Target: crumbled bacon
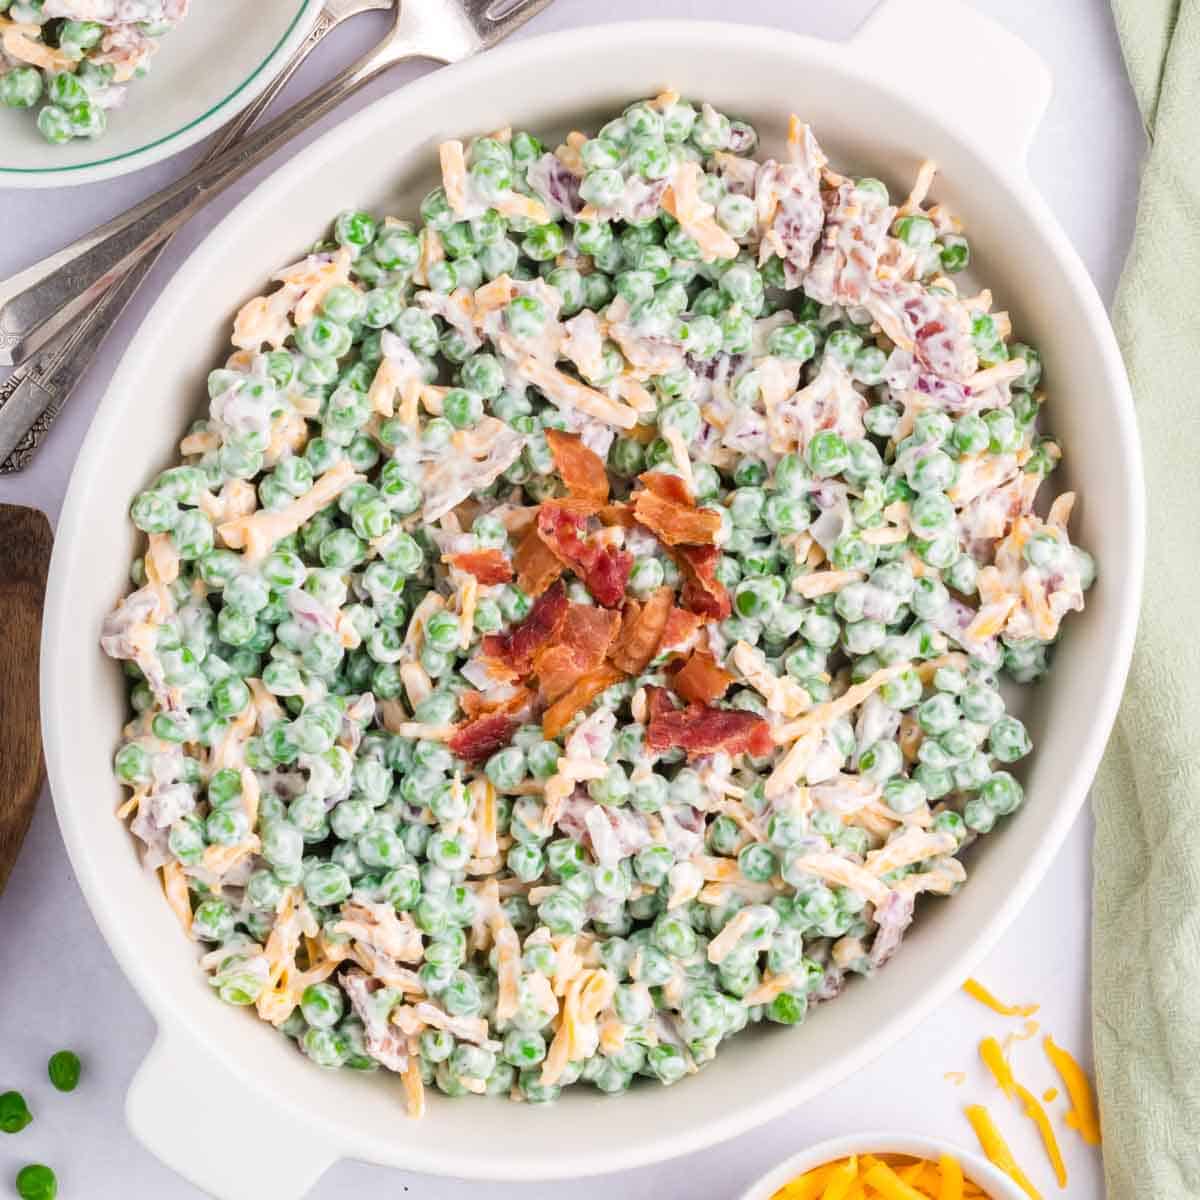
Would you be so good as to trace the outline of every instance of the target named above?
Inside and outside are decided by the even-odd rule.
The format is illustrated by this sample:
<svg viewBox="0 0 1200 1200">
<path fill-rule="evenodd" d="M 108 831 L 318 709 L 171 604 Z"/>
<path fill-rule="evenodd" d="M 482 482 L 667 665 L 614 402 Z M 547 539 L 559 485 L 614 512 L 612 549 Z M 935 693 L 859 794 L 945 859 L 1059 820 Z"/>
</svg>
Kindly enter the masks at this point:
<svg viewBox="0 0 1200 1200">
<path fill-rule="evenodd" d="M 681 710 L 666 710 L 658 697 L 652 694 L 650 698 L 650 717 L 645 742 L 651 750 L 661 751 L 671 748 L 683 748 L 691 758 L 723 751 L 733 756 L 744 751 L 756 756 L 768 754 L 774 748 L 770 727 L 766 720 L 751 712 L 721 709 L 702 704 L 692 704 Z"/>
<path fill-rule="evenodd" d="M 660 471 L 642 473 L 638 478 L 647 490 L 663 499 L 688 507 L 694 504 L 694 499 L 685 481 L 681 476 Z"/>
<path fill-rule="evenodd" d="M 668 586 L 655 591 L 643 605 L 633 600 L 626 601 L 619 635 L 611 656 L 613 663 L 624 672 L 635 675 L 644 670 L 658 651 L 672 609 L 674 593 Z"/>
<path fill-rule="evenodd" d="M 589 704 L 606 689 L 624 679 L 624 674 L 610 664 L 606 664 L 579 678 L 566 693 L 547 709 L 543 717 L 543 735 L 548 739 L 554 739 L 563 731 L 577 713 Z"/>
<path fill-rule="evenodd" d="M 646 488 L 634 494 L 634 511 L 637 521 L 648 528 L 666 545 L 709 545 L 713 543 L 721 527 L 720 515 L 713 510 L 696 508 L 682 478 L 661 473 L 649 473 L 640 477 Z"/>
<path fill-rule="evenodd" d="M 602 524 L 606 526 L 620 526 L 627 529 L 633 527 L 636 523 L 632 506 L 626 502 L 612 502 L 604 505 L 599 511 L 597 515 Z"/>
<path fill-rule="evenodd" d="M 559 474 L 570 495 L 580 499 L 604 503 L 609 497 L 609 480 L 604 462 L 596 453 L 584 445 L 579 435 L 549 428 L 546 432 L 546 439 Z"/>
<path fill-rule="evenodd" d="M 694 613 L 718 620 L 725 620 L 733 610 L 726 587 L 715 576 L 716 566 L 720 558 L 720 550 L 715 546 L 682 546 L 673 548 L 673 557 L 684 578 L 682 595 L 683 605 Z"/>
<path fill-rule="evenodd" d="M 717 664 L 713 656 L 709 652 L 697 650 L 693 652 L 681 669 L 673 676 L 672 685 L 675 692 L 686 701 L 695 703 L 708 704 L 722 697 L 734 681 L 734 676 Z"/>
<path fill-rule="evenodd" d="M 564 565 L 582 579 L 597 602 L 607 607 L 615 607 L 621 602 L 633 561 L 632 555 L 607 543 L 588 536 L 587 520 L 599 510 L 594 503 L 577 500 L 553 500 L 541 504 L 536 527 L 539 535 Z"/>
<path fill-rule="evenodd" d="M 517 573 L 517 584 L 528 595 L 539 596 L 562 575 L 564 567 L 556 555 L 538 534 L 536 523 L 532 523 L 525 533 L 514 555 L 514 563 Z"/>
<path fill-rule="evenodd" d="M 509 631 L 484 637 L 482 647 L 484 655 L 499 660 L 520 676 L 529 674 L 535 654 L 554 637 L 566 616 L 568 605 L 565 588 L 560 581 L 537 599 L 526 617 Z"/>
<path fill-rule="evenodd" d="M 695 613 L 683 608 L 673 606 L 668 614 L 659 647 L 660 652 L 686 649 L 696 632 L 703 623 L 702 618 Z"/>
<path fill-rule="evenodd" d="M 468 690 L 459 694 L 459 704 L 468 718 L 473 720 L 483 716 L 500 714 L 511 715 L 518 715 L 531 706 L 534 696 L 527 688 L 519 687 L 511 695 L 499 700 L 488 700 L 478 691 Z"/>
<path fill-rule="evenodd" d="M 510 716 L 502 713 L 496 713 L 470 721 L 461 726 L 447 744 L 450 750 L 459 757 L 475 765 L 483 763 L 496 752 L 508 745 L 518 727 L 518 722 Z"/>
<path fill-rule="evenodd" d="M 553 702 L 566 693 L 577 679 L 602 665 L 620 625 L 620 616 L 614 611 L 583 604 L 572 604 L 553 640 L 541 649 L 534 658 L 533 669 L 539 680 L 541 696 L 546 702 Z"/>
<path fill-rule="evenodd" d="M 464 552 L 453 555 L 449 558 L 450 565 L 475 577 L 481 584 L 488 585 L 502 584 L 513 580 L 513 566 L 501 550 L 493 548 L 479 551 Z"/>
</svg>

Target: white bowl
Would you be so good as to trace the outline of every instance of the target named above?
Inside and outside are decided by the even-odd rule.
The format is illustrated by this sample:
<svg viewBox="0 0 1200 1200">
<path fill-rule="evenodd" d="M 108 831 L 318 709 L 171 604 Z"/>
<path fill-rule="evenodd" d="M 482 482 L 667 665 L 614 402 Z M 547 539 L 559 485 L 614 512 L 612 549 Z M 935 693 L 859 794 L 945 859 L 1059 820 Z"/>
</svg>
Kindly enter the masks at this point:
<svg viewBox="0 0 1200 1200">
<path fill-rule="evenodd" d="M 321 10 L 321 0 L 196 0 L 183 24 L 163 38 L 148 75 L 131 83 L 124 105 L 110 114 L 107 132 L 95 141 L 80 139 L 59 147 L 44 141 L 30 112 L 0 109 L 0 188 L 63 187 L 98 181 L 134 171 L 181 151 L 217 130 L 262 93 L 308 34 Z"/>
<path fill-rule="evenodd" d="M 1100 300 L 1076 255 L 1027 178 L 1023 155 L 1050 91 L 1044 66 L 1019 41 L 954 0 L 889 0 L 851 42 L 837 46 L 768 29 L 682 22 L 605 26 L 520 42 L 422 79 L 356 115 L 292 160 L 226 217 L 169 284 L 127 351 L 86 439 L 60 522 L 44 624 L 42 716 L 48 768 L 66 844 L 104 937 L 160 1025 L 160 1040 L 132 1087 L 127 1108 L 134 1132 L 170 1164 L 221 1197 L 292 1200 L 335 1158 L 350 1156 L 427 1172 L 496 1179 L 570 1177 L 622 1169 L 704 1148 L 778 1115 L 847 1076 L 899 1038 L 960 984 L 1022 905 L 1052 859 L 1085 797 L 1116 710 L 1132 646 L 1141 577 L 1144 501 L 1133 410 L 1121 361 Z M 943 165 L 937 195 L 966 217 L 980 269 L 1021 331 L 1043 349 L 1052 390 L 1051 419 L 1068 452 L 1059 484 L 1077 487 L 1083 497 L 1073 531 L 1101 565 L 1086 613 L 1071 619 L 1053 672 L 1024 710 L 1040 743 L 1025 774 L 1029 802 L 971 861 L 968 885 L 951 901 L 930 903 L 887 972 L 816 1011 L 806 1030 L 746 1032 L 699 1075 L 669 1090 L 639 1086 L 617 1100 L 580 1088 L 547 1108 L 435 1097 L 423 1123 L 405 1122 L 394 1077 L 318 1072 L 259 1021 L 215 1001 L 154 880 L 139 871 L 131 838 L 112 814 L 119 800 L 109 765 L 124 711 L 123 679 L 95 645 L 101 618 L 125 588 L 136 535 L 126 515 L 129 499 L 176 456 L 177 439 L 204 402 L 206 372 L 224 358 L 233 311 L 352 204 L 410 215 L 435 178 L 437 141 L 512 123 L 559 134 L 669 84 L 756 122 L 769 146 L 781 144 L 789 109 L 804 113 L 834 161 L 881 176 L 900 191 L 928 153 Z M 969 94 L 973 102 L 947 108 L 942 97 Z"/>
<path fill-rule="evenodd" d="M 991 1200 L 1027 1200 L 1027 1195 L 1010 1177 L 983 1158 L 952 1143 L 938 1141 L 917 1135 L 867 1132 L 824 1141 L 786 1159 L 751 1185 L 739 1200 L 769 1200 L 777 1190 L 793 1179 L 816 1167 L 854 1155 L 871 1154 L 901 1154 L 936 1161 L 943 1152 L 954 1156 L 962 1166 L 964 1178 L 973 1182 L 986 1192 Z"/>
</svg>

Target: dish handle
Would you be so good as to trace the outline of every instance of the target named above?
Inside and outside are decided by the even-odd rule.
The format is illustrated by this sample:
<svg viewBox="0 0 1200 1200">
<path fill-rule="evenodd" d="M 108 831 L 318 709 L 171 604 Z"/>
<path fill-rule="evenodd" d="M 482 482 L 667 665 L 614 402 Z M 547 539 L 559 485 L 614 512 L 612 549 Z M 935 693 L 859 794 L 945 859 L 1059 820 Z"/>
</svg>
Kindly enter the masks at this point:
<svg viewBox="0 0 1200 1200">
<path fill-rule="evenodd" d="M 864 59 L 879 75 L 938 111 L 940 117 L 974 143 L 982 141 L 987 152 L 1024 171 L 1027 152 L 1052 94 L 1051 73 L 1042 58 L 1020 39 L 991 18 L 979 14 L 960 0 L 883 0 L 853 35 L 850 44 L 857 58 Z"/>
<path fill-rule="evenodd" d="M 309 1124 L 282 1111 L 242 1084 L 186 1034 L 161 1028 L 156 1042 L 131 1083 L 126 1099 L 126 1122 L 136 1138 L 163 1163 L 218 1200 L 300 1200 L 340 1155 Z"/>
</svg>

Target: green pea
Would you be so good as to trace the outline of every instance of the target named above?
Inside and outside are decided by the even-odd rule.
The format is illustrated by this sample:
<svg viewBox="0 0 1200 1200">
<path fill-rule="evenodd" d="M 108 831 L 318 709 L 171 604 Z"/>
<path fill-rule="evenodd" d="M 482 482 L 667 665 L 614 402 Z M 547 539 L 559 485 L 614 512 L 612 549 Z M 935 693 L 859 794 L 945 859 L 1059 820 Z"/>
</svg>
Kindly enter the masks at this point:
<svg viewBox="0 0 1200 1200">
<path fill-rule="evenodd" d="M 334 236 L 339 245 L 346 247 L 357 253 L 374 241 L 377 231 L 377 223 L 370 214 L 359 210 L 347 210 L 340 214 L 334 224 Z"/>
<path fill-rule="evenodd" d="M 636 561 L 630 573 L 628 584 L 629 590 L 635 594 L 644 598 L 662 586 L 665 578 L 665 572 L 662 564 L 657 558 L 646 558 Z"/>
<path fill-rule="evenodd" d="M 936 237 L 936 231 L 932 221 L 922 215 L 909 215 L 897 219 L 893 226 L 893 234 L 907 245 L 915 249 L 925 249 L 933 245 Z"/>
<path fill-rule="evenodd" d="M 859 758 L 859 773 L 875 782 L 882 784 L 900 771 L 903 765 L 903 756 L 897 743 L 887 740 L 879 740 L 862 752 Z"/>
<path fill-rule="evenodd" d="M 878 404 L 867 409 L 863 418 L 865 426 L 870 433 L 880 438 L 890 438 L 895 432 L 899 423 L 900 414 L 896 409 L 886 404 Z"/>
<path fill-rule="evenodd" d="M 963 817 L 966 827 L 976 833 L 986 834 L 994 828 L 997 815 L 982 797 L 976 796 L 967 800 L 963 810 Z"/>
<path fill-rule="evenodd" d="M 921 539 L 933 539 L 946 530 L 954 520 L 954 507 L 946 495 L 939 491 L 930 491 L 922 494 L 915 499 L 910 507 L 910 524 L 914 534 Z"/>
<path fill-rule="evenodd" d="M 981 799 L 985 801 L 993 811 L 999 815 L 1007 815 L 1015 811 L 1023 801 L 1023 788 L 1009 772 L 1000 771 L 994 773 L 981 785 L 979 793 Z"/>
<path fill-rule="evenodd" d="M 813 474 L 820 478 L 827 478 L 841 473 L 849 464 L 849 452 L 845 440 L 833 430 L 821 430 L 811 439 L 806 453 L 807 463 Z"/>
<path fill-rule="evenodd" d="M 416 267 L 420 257 L 420 244 L 416 236 L 408 229 L 401 226 L 390 227 L 385 226 L 379 233 L 371 251 L 372 256 L 379 265 L 388 270 L 411 271 Z"/>
<path fill-rule="evenodd" d="M 768 882 L 777 872 L 778 864 L 775 854 L 766 846 L 761 843 L 751 843 L 742 850 L 738 857 L 739 868 L 746 878 L 755 882 Z"/>
<path fill-rule="evenodd" d="M 538 915 L 541 922 L 555 935 L 565 935 L 577 932 L 584 925 L 585 913 L 582 902 L 564 887 L 558 887 L 538 906 Z"/>
<path fill-rule="evenodd" d="M 26 1127 L 33 1119 L 22 1094 L 16 1091 L 8 1091 L 0 1095 L 0 1131 L 10 1134 L 18 1133 Z"/>
<path fill-rule="evenodd" d="M 338 1024 L 345 1012 L 345 998 L 340 988 L 329 982 L 321 982 L 307 987 L 301 995 L 300 1008 L 306 1020 L 311 1027 L 319 1029 L 329 1029 Z"/>
<path fill-rule="evenodd" d="M 624 192 L 625 180 L 620 171 L 611 167 L 588 171 L 580 185 L 579 193 L 583 200 L 599 209 L 605 209 L 617 203 Z"/>
<path fill-rule="evenodd" d="M 0 103 L 10 108 L 23 109 L 32 108 L 42 96 L 43 84 L 41 73 L 35 67 L 17 66 L 0 75 Z"/>
<path fill-rule="evenodd" d="M 521 243 L 521 251 L 529 258 L 537 262 L 552 261 L 566 249 L 566 237 L 561 227 L 553 222 L 544 225 L 536 226 L 527 233 Z"/>
<path fill-rule="evenodd" d="M 797 1024 L 803 1021 L 807 1010 L 807 995 L 802 993 L 784 992 L 774 998 L 767 1007 L 765 1016 L 772 1022 L 787 1025 Z"/>
<path fill-rule="evenodd" d="M 57 1178 L 50 1168 L 41 1164 L 31 1164 L 21 1168 L 17 1174 L 15 1182 L 17 1194 L 22 1200 L 55 1200 L 57 1193 Z"/>
<path fill-rule="evenodd" d="M 960 272 L 969 266 L 971 258 L 970 246 L 966 238 L 956 234 L 945 234 L 942 239 L 942 247 L 940 253 L 940 261 L 943 270 L 950 274 Z"/>
<path fill-rule="evenodd" d="M 489 758 L 485 766 L 485 772 L 488 778 L 498 790 L 510 791 L 517 787 L 525 777 L 527 768 L 525 752 L 516 747 L 509 747 L 499 751 Z"/>
</svg>

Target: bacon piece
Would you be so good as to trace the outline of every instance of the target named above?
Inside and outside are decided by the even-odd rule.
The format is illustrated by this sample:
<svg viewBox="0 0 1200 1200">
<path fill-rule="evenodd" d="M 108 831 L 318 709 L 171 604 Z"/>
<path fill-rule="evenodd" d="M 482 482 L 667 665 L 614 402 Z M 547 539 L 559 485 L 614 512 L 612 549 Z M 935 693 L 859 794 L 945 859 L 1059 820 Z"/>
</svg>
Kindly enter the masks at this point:
<svg viewBox="0 0 1200 1200">
<path fill-rule="evenodd" d="M 448 743 L 449 749 L 457 756 L 475 765 L 483 763 L 494 753 L 508 745 L 518 727 L 518 722 L 510 716 L 500 713 L 479 717 L 460 726 Z"/>
<path fill-rule="evenodd" d="M 718 665 L 710 653 L 698 650 L 693 652 L 684 665 L 673 677 L 672 686 L 676 693 L 688 702 L 708 704 L 722 697 L 734 681 L 734 676 Z"/>
<path fill-rule="evenodd" d="M 614 502 L 603 505 L 597 515 L 602 524 L 606 526 L 620 526 L 627 529 L 633 527 L 636 523 L 635 516 L 631 505 L 626 502 Z"/>
<path fill-rule="evenodd" d="M 720 551 L 715 545 L 702 546 L 682 546 L 673 548 L 673 558 L 684 577 L 682 597 L 684 607 L 699 615 L 723 621 L 730 615 L 732 608 L 728 592 L 715 576 L 716 565 L 720 558 Z"/>
<path fill-rule="evenodd" d="M 474 576 L 481 584 L 488 585 L 507 583 L 513 578 L 512 564 L 501 550 L 493 548 L 480 551 L 463 552 L 450 556 L 449 561 L 452 566 Z"/>
<path fill-rule="evenodd" d="M 534 658 L 533 667 L 539 681 L 541 697 L 548 702 L 553 702 L 566 693 L 577 679 L 602 665 L 620 625 L 620 617 L 616 612 L 584 604 L 572 604 L 553 642 L 542 648 Z"/>
<path fill-rule="evenodd" d="M 484 655 L 497 659 L 520 676 L 528 675 L 534 657 L 538 650 L 553 639 L 566 616 L 568 605 L 565 588 L 560 581 L 539 597 L 523 620 L 506 633 L 489 635 L 483 639 L 482 647 Z"/>
<path fill-rule="evenodd" d="M 659 646 L 662 653 L 686 646 L 703 622 L 701 617 L 695 613 L 679 607 L 671 607 Z"/>
<path fill-rule="evenodd" d="M 752 712 L 721 709 L 702 704 L 692 704 L 681 710 L 664 711 L 658 696 L 652 698 L 650 721 L 647 728 L 646 743 L 651 750 L 660 751 L 676 747 L 683 748 L 690 758 L 722 751 L 732 755 L 745 752 L 758 756 L 770 753 L 774 746 L 769 723 Z"/>
<path fill-rule="evenodd" d="M 530 524 L 514 556 L 518 586 L 530 596 L 539 596 L 562 575 L 564 567 L 552 550 L 538 535 L 536 524 Z"/>
<path fill-rule="evenodd" d="M 665 544 L 672 547 L 683 544 L 698 545 L 711 545 L 721 527 L 720 515 L 713 510 L 696 508 L 682 478 L 661 473 L 647 473 L 640 477 L 646 488 L 636 493 L 633 498 L 634 512 L 638 522 L 650 529 Z"/>
<path fill-rule="evenodd" d="M 621 602 L 633 561 L 632 555 L 611 545 L 587 537 L 587 519 L 598 511 L 599 505 L 579 500 L 554 500 L 543 503 L 540 508 L 536 527 L 540 537 L 566 567 L 582 579 L 595 599 L 606 607 L 615 607 Z"/>
<path fill-rule="evenodd" d="M 650 686 L 645 689 L 647 698 L 647 716 L 649 721 L 653 722 L 656 718 L 665 714 L 674 713 L 678 711 L 675 706 L 668 691 L 662 687 Z"/>
<path fill-rule="evenodd" d="M 534 698 L 533 694 L 529 689 L 522 687 L 516 690 L 513 695 L 501 700 L 486 700 L 481 692 L 470 690 L 459 693 L 459 704 L 469 719 L 473 720 L 484 716 L 501 714 L 515 716 L 531 705 Z"/>
<path fill-rule="evenodd" d="M 659 471 L 642 473 L 638 478 L 647 490 L 667 501 L 686 506 L 694 506 L 694 499 L 685 481 L 681 476 Z"/>
<path fill-rule="evenodd" d="M 549 428 L 546 432 L 546 438 L 556 466 L 564 484 L 572 497 L 602 503 L 606 502 L 609 496 L 609 480 L 604 461 L 583 443 L 579 435 Z"/>
<path fill-rule="evenodd" d="M 597 601 L 607 607 L 613 608 L 621 603 L 634 560 L 629 552 L 606 545 L 585 575 L 585 581 L 590 592 Z"/>
<path fill-rule="evenodd" d="M 611 656 L 613 664 L 627 674 L 636 675 L 645 669 L 658 651 L 672 609 L 674 593 L 668 586 L 656 590 L 644 605 L 632 600 L 626 602 L 620 633 Z"/>
<path fill-rule="evenodd" d="M 543 736 L 548 739 L 554 739 L 562 732 L 576 714 L 590 703 L 605 690 L 625 677 L 621 671 L 607 663 L 578 679 L 564 695 L 548 708 L 543 716 Z"/>
</svg>

